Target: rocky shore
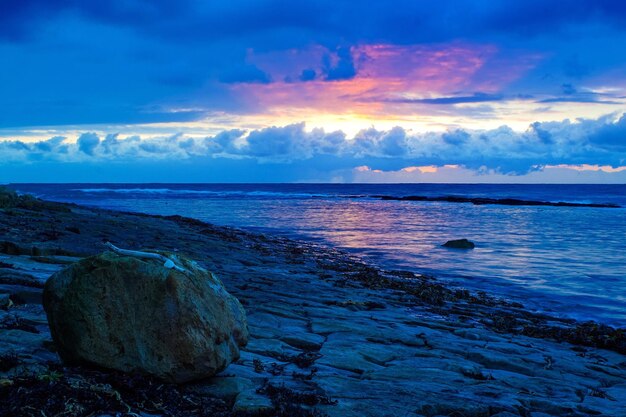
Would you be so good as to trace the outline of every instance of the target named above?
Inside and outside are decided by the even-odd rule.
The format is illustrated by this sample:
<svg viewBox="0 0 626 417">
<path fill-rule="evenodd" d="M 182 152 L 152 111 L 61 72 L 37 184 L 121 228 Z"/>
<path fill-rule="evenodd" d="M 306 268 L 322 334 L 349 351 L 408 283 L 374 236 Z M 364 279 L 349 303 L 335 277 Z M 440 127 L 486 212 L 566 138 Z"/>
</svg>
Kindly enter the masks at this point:
<svg viewBox="0 0 626 417">
<path fill-rule="evenodd" d="M 163 217 L 124 213 L 41 201 L 0 191 L 0 415 L 23 416 L 203 415 L 210 416 L 555 416 L 626 415 L 626 331 L 594 323 L 581 323 L 528 312 L 519 302 L 496 299 L 486 294 L 446 287 L 434 278 L 409 271 L 384 271 L 331 248 L 212 225 L 178 216 Z M 231 294 L 238 298 L 247 312 L 250 338 L 239 360 L 210 380 L 180 385 L 167 384 L 144 376 L 65 366 L 60 362 L 41 303 L 43 284 L 53 273 L 85 257 L 105 251 L 104 240 L 126 248 L 166 250 L 183 254 L 219 276 Z"/>
</svg>

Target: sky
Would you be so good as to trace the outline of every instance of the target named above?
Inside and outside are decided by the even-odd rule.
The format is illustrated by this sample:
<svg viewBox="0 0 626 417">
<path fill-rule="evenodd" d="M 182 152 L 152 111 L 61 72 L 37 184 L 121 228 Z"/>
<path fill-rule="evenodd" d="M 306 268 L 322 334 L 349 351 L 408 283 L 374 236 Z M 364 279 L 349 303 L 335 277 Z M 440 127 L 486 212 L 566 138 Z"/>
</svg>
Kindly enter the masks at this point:
<svg viewBox="0 0 626 417">
<path fill-rule="evenodd" d="M 297 1 L 257 0 L 200 1 L 196 0 L 117 0 L 94 2 L 75 0 L 0 0 L 0 182 L 409 182 L 626 183 L 626 2 L 606 0 L 436 0 L 368 2 L 337 0 Z"/>
</svg>

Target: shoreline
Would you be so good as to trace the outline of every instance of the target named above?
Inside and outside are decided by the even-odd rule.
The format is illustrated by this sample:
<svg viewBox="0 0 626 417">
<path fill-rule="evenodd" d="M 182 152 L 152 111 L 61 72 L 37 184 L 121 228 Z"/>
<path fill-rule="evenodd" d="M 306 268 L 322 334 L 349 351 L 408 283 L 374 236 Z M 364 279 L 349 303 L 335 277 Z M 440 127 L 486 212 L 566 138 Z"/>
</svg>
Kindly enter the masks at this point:
<svg viewBox="0 0 626 417">
<path fill-rule="evenodd" d="M 314 415 L 312 410 L 332 416 L 415 415 L 433 416 L 438 414 L 483 415 L 530 415 L 523 413 L 544 412 L 553 415 L 588 415 L 593 412 L 626 413 L 625 331 L 594 323 L 584 323 L 527 312 L 521 304 L 466 290 L 449 288 L 432 277 L 405 271 L 384 271 L 341 251 L 320 245 L 214 225 L 184 217 L 129 213 L 19 197 L 12 206 L 0 207 L 0 293 L 17 294 L 15 306 L 0 313 L 3 321 L 12 314 L 22 320 L 0 329 L 0 350 L 3 355 L 13 352 L 21 364 L 0 373 L 0 379 L 14 381 L 0 390 L 14 390 L 19 378 L 9 379 L 19 368 L 59 373 L 57 387 L 77 371 L 64 368 L 50 349 L 46 318 L 37 304 L 37 294 L 46 276 L 77 258 L 104 251 L 101 241 L 106 239 L 123 247 L 179 250 L 217 273 L 232 294 L 241 300 L 248 314 L 252 338 L 241 359 L 217 377 L 179 389 L 191 395 L 223 402 L 223 415 L 266 413 L 261 415 Z M 279 414 L 288 405 L 291 414 Z"/>
<path fill-rule="evenodd" d="M 307 235 L 286 230 L 265 230 L 261 227 L 241 227 L 212 223 L 192 217 L 188 217 L 176 214 L 170 215 L 103 207 L 95 204 L 76 203 L 69 201 L 53 200 L 52 203 L 73 206 L 79 206 L 116 213 L 131 215 L 152 217 L 165 219 L 178 218 L 182 221 L 198 222 L 213 227 L 245 234 L 269 236 L 290 241 L 297 245 L 310 246 L 321 251 L 328 250 L 336 250 L 352 262 L 368 265 L 379 270 L 399 270 L 423 276 L 429 276 L 446 288 L 453 290 L 468 291 L 473 294 L 487 294 L 492 299 L 521 305 L 517 300 L 524 298 L 524 293 L 510 293 L 503 291 L 498 292 L 493 288 L 489 289 L 479 286 L 469 284 L 462 281 L 473 279 L 473 276 L 463 276 L 463 280 L 458 279 L 458 275 L 448 274 L 441 270 L 432 267 L 416 268 L 402 265 L 398 266 L 391 263 L 377 262 L 367 255 L 359 254 L 359 249 L 343 248 L 335 248 L 329 243 L 320 238 L 315 239 Z M 581 315 L 571 315 L 566 312 L 556 310 L 553 305 L 543 308 L 540 300 L 529 300 L 522 304 L 524 309 L 530 308 L 529 312 L 540 317 L 547 317 L 564 322 L 592 322 L 607 327 L 617 329 L 626 327 L 620 327 L 622 323 L 615 320 L 600 320 L 596 318 L 581 318 Z M 592 205 L 583 204 L 575 206 L 586 207 L 598 207 Z M 612 208 L 626 208 L 618 205 L 608 205 Z M 399 197 L 392 200 L 404 200 L 406 197 Z M 445 200 L 449 197 L 441 197 Z M 438 248 L 444 245 L 437 245 Z M 439 201 L 436 197 L 434 201 Z"/>
</svg>

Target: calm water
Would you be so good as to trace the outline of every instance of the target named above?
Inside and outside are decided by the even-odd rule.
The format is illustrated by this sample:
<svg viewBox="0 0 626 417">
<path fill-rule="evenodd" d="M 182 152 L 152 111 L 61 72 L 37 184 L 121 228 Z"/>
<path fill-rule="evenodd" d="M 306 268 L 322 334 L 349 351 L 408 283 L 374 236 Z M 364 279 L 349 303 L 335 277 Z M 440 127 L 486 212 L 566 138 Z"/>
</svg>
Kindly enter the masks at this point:
<svg viewBox="0 0 626 417">
<path fill-rule="evenodd" d="M 20 184 L 12 187 L 45 198 L 124 210 L 163 214 L 180 214 L 214 223 L 308 239 L 346 249 L 384 267 L 403 268 L 430 273 L 464 287 L 484 290 L 521 301 L 533 308 L 580 319 L 593 319 L 619 326 L 626 326 L 626 209 L 486 206 L 437 202 L 380 201 L 371 195 L 407 195 L 493 197 L 508 197 L 533 200 L 605 203 L 616 203 L 626 208 L 626 185 L 444 185 L 436 184 L 382 185 L 248 184 L 244 185 L 182 184 L 72 184 L 54 185 Z M 473 251 L 461 251 L 442 248 L 441 243 L 457 238 L 468 238 L 478 245 Z"/>
</svg>

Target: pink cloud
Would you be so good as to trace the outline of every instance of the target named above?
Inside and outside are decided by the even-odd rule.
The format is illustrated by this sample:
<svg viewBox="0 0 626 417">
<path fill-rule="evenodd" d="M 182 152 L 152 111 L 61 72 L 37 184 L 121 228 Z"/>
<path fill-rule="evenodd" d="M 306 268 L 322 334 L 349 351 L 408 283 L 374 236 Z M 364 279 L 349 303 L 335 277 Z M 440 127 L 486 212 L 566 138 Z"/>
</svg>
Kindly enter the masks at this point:
<svg viewBox="0 0 626 417">
<path fill-rule="evenodd" d="M 236 93 L 269 112 L 280 113 L 296 113 L 300 110 L 316 113 L 351 114 L 370 116 L 413 114 L 426 110 L 426 105 L 402 102 L 417 99 L 425 99 L 451 95 L 465 92 L 498 93 L 508 84 L 520 77 L 537 63 L 540 57 L 529 55 L 507 60 L 500 56 L 498 48 L 493 45 L 474 45 L 454 43 L 439 45 L 405 45 L 371 44 L 355 46 L 349 50 L 357 74 L 351 79 L 328 81 L 324 79 L 328 66 L 337 65 L 339 58 L 337 53 L 316 44 L 304 50 L 291 50 L 261 54 L 249 51 L 248 61 L 269 74 L 275 82 L 268 84 L 236 84 L 231 87 Z M 315 71 L 316 79 L 306 82 L 298 81 L 304 70 Z"/>
<path fill-rule="evenodd" d="M 616 167 L 584 164 L 580 165 L 547 165 L 542 168 L 523 175 L 508 175 L 489 169 L 474 170 L 460 165 L 409 166 L 398 170 L 385 171 L 364 166 L 354 168 L 349 178 L 354 182 L 361 183 L 452 183 L 585 183 L 595 184 L 600 183 L 608 183 L 623 184 L 626 179 L 626 166 Z"/>
</svg>

